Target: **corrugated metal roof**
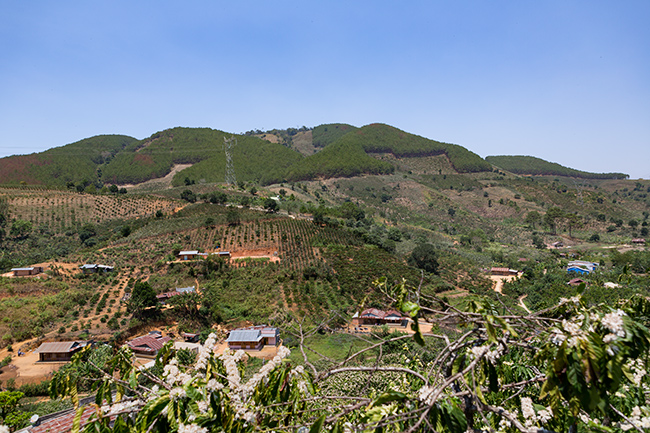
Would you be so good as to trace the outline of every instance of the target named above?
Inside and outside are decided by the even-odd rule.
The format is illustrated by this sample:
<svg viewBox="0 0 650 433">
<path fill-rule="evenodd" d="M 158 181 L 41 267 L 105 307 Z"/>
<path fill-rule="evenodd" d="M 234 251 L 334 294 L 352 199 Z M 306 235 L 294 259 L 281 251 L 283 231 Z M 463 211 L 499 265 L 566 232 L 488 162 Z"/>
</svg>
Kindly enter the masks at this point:
<svg viewBox="0 0 650 433">
<path fill-rule="evenodd" d="M 171 341 L 171 338 L 166 336 L 167 337 L 156 338 L 150 335 L 143 335 L 145 336 L 138 337 L 126 343 L 128 346 L 133 349 L 153 351 L 158 351 L 163 347 L 166 342 Z"/>
<path fill-rule="evenodd" d="M 180 250 L 179 255 L 195 255 L 199 253 L 198 250 L 193 250 L 191 251 L 181 251 Z"/>
<path fill-rule="evenodd" d="M 34 270 L 34 267 L 27 267 L 23 268 L 12 268 L 11 271 L 29 271 Z"/>
<path fill-rule="evenodd" d="M 35 351 L 35 353 L 68 353 L 79 346 L 80 346 L 80 342 L 74 341 L 66 341 L 62 342 L 52 342 L 42 343 Z"/>
<path fill-rule="evenodd" d="M 262 336 L 260 330 L 251 329 L 253 330 L 236 329 L 230 332 L 227 342 L 256 342 L 261 340 Z"/>
<path fill-rule="evenodd" d="M 509 268 L 499 267 L 492 267 L 491 270 L 493 272 L 510 272 L 510 270 Z"/>
<path fill-rule="evenodd" d="M 69 413 L 66 413 L 59 417 L 44 421 L 39 425 L 26 428 L 31 433 L 65 433 L 71 431 L 74 418 L 76 414 L 73 410 Z M 82 429 L 87 424 L 89 419 L 95 412 L 95 407 L 90 406 L 85 408 L 81 416 L 80 425 Z"/>
</svg>

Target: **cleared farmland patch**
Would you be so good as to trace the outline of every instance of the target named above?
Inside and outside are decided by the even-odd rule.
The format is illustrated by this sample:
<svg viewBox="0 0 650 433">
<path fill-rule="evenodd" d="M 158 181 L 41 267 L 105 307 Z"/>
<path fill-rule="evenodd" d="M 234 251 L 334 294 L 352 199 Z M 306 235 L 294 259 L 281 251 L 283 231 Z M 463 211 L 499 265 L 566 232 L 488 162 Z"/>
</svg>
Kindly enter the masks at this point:
<svg viewBox="0 0 650 433">
<path fill-rule="evenodd" d="M 80 223 L 100 223 L 106 221 L 120 219 L 129 219 L 153 216 L 159 211 L 171 214 L 179 202 L 173 199 L 149 196 L 128 196 L 100 195 L 79 193 L 62 190 L 50 190 L 19 188 L 0 188 L 0 198 L 4 199 L 8 206 L 10 217 L 32 222 L 36 226 L 47 226 L 53 233 L 61 233 L 67 228 Z"/>
</svg>

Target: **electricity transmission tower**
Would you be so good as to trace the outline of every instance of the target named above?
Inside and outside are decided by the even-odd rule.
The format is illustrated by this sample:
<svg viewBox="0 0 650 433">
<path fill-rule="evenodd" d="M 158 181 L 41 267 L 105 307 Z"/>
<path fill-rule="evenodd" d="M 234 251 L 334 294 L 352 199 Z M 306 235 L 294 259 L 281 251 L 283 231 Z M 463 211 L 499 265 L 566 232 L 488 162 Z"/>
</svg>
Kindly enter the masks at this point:
<svg viewBox="0 0 650 433">
<path fill-rule="evenodd" d="M 237 142 L 236 137 L 232 136 L 228 139 L 224 136 L 224 148 L 226 159 L 226 163 L 225 180 L 227 185 L 236 185 L 236 180 L 234 166 L 232 159 L 232 149 L 236 146 Z"/>
<path fill-rule="evenodd" d="M 582 205 L 584 204 L 584 200 L 582 194 L 583 185 L 577 183 L 574 178 L 573 182 L 577 191 L 577 203 L 578 205 Z"/>
</svg>

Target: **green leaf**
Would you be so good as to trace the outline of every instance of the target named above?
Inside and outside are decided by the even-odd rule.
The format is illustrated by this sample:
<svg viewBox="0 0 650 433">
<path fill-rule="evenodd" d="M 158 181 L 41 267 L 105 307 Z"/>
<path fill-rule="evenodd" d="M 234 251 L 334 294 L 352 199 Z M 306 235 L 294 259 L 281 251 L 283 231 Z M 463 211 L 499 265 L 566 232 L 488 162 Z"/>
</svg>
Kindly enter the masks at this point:
<svg viewBox="0 0 650 433">
<path fill-rule="evenodd" d="M 318 418 L 314 424 L 311 427 L 309 432 L 312 433 L 319 433 L 322 429 L 326 416 L 326 414 L 323 414 L 322 416 Z"/>
<path fill-rule="evenodd" d="M 407 398 L 406 394 L 397 391 L 391 390 L 384 393 L 377 398 L 370 406 L 379 406 L 389 402 L 396 401 L 401 401 Z"/>
<path fill-rule="evenodd" d="M 416 303 L 409 301 L 407 301 L 402 304 L 401 308 L 402 312 L 409 314 L 411 318 L 415 318 L 419 312 L 420 311 L 420 307 Z"/>
<path fill-rule="evenodd" d="M 467 429 L 467 421 L 465 416 L 462 410 L 455 406 L 449 403 L 445 403 L 441 405 L 443 423 L 447 426 L 451 433 L 464 433 Z"/>
<path fill-rule="evenodd" d="M 411 327 L 414 332 L 414 336 L 413 334 L 414 341 L 420 345 L 420 346 L 424 346 L 425 342 L 423 338 L 419 327 L 419 323 L 416 317 L 411 326 Z"/>
</svg>

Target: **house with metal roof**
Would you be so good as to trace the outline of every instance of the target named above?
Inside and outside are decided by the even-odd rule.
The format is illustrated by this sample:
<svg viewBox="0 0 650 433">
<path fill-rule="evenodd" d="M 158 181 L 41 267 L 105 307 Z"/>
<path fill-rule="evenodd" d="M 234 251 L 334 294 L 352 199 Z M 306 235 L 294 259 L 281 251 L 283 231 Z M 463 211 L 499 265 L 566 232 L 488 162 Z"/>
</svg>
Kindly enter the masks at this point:
<svg viewBox="0 0 650 433">
<path fill-rule="evenodd" d="M 567 273 L 574 273 L 582 275 L 588 275 L 593 271 L 589 269 L 581 267 L 582 266 L 573 265 L 575 266 L 568 266 L 567 269 Z"/>
<path fill-rule="evenodd" d="M 492 275 L 507 276 L 515 276 L 519 275 L 517 270 L 504 267 L 492 267 L 490 270 L 490 274 Z"/>
<path fill-rule="evenodd" d="M 588 275 L 596 270 L 599 265 L 596 263 L 587 261 L 577 260 L 573 260 L 568 263 L 567 268 L 567 273 L 577 273 L 581 275 Z"/>
<path fill-rule="evenodd" d="M 196 258 L 205 258 L 207 257 L 207 253 L 201 253 L 197 250 L 189 250 L 185 251 L 181 251 L 178 253 L 178 257 L 182 260 L 192 260 Z"/>
<path fill-rule="evenodd" d="M 232 330 L 229 335 L 226 341 L 230 349 L 258 350 L 262 349 L 265 345 L 275 345 L 279 344 L 279 330 L 276 328 L 263 325 L 262 325 Z"/>
<path fill-rule="evenodd" d="M 13 276 L 15 277 L 24 276 L 29 276 L 36 275 L 43 272 L 45 268 L 38 266 L 34 266 L 32 267 L 12 268 L 11 271 L 13 272 Z"/>
<path fill-rule="evenodd" d="M 92 339 L 91 341 L 73 341 L 51 342 L 42 343 L 34 352 L 38 353 L 40 362 L 56 361 L 61 362 L 70 361 L 73 355 L 87 345 L 92 343 Z"/>
<path fill-rule="evenodd" d="M 189 286 L 191 287 L 180 288 L 176 288 L 175 291 L 171 292 L 166 292 L 156 295 L 156 297 L 158 301 L 164 304 L 166 300 L 176 296 L 195 292 L 195 286 Z"/>
<path fill-rule="evenodd" d="M 356 326 L 363 325 L 376 325 L 395 324 L 399 324 L 408 319 L 403 316 L 397 311 L 393 310 L 385 311 L 374 308 L 370 308 L 362 311 L 361 313 L 355 313 L 352 319 L 352 324 Z"/>
<path fill-rule="evenodd" d="M 164 336 L 159 332 L 154 331 L 146 335 L 135 338 L 127 342 L 126 346 L 130 348 L 137 356 L 148 357 L 155 357 L 158 352 L 167 342 L 172 341 L 171 337 Z"/>
<path fill-rule="evenodd" d="M 81 271 L 85 274 L 89 274 L 96 273 L 100 272 L 105 273 L 113 271 L 114 267 L 106 265 L 94 264 L 85 264 L 80 266 Z"/>
</svg>

